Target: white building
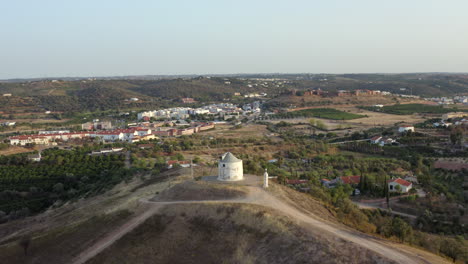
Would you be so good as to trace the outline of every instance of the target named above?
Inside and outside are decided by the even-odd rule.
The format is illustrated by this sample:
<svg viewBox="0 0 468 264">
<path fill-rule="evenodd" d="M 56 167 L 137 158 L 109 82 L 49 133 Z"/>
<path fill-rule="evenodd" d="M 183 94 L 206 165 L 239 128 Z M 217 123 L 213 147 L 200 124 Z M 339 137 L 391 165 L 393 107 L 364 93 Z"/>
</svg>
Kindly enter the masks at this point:
<svg viewBox="0 0 468 264">
<path fill-rule="evenodd" d="M 400 178 L 396 178 L 396 179 L 389 180 L 388 183 L 389 192 L 396 192 L 407 193 L 412 187 L 412 183 Z M 398 186 L 400 187 L 397 187 Z"/>
<path fill-rule="evenodd" d="M 37 154 L 33 154 L 28 156 L 28 159 L 35 162 L 40 162 L 42 157 L 40 152 Z"/>
<path fill-rule="evenodd" d="M 40 135 L 55 134 L 59 134 L 70 133 L 70 130 L 58 130 L 54 131 L 39 131 L 38 134 Z"/>
<path fill-rule="evenodd" d="M 243 180 L 243 165 L 242 160 L 239 159 L 235 157 L 232 153 L 228 152 L 221 157 L 221 159 L 218 165 L 218 180 L 227 181 L 236 181 Z"/>
<path fill-rule="evenodd" d="M 411 131 L 412 132 L 416 131 L 415 130 L 414 126 L 408 125 L 403 125 L 399 127 L 398 132 L 402 133 Z"/>
</svg>

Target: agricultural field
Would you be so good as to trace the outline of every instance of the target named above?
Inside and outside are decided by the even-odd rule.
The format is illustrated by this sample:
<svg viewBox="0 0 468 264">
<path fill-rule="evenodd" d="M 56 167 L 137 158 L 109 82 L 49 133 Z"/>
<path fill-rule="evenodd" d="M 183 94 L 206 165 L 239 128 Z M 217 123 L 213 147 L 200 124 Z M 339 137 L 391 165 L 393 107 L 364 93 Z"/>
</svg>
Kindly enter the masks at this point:
<svg viewBox="0 0 468 264">
<path fill-rule="evenodd" d="M 316 108 L 314 109 L 307 109 L 276 114 L 273 118 L 285 118 L 308 117 L 314 117 L 335 120 L 349 120 L 361 118 L 365 117 L 365 115 L 362 115 L 345 112 L 332 108 Z"/>
<path fill-rule="evenodd" d="M 395 104 L 397 105 L 385 106 L 381 108 L 370 106 L 366 106 L 360 107 L 367 110 L 381 112 L 390 114 L 403 115 L 409 115 L 417 113 L 432 114 L 442 114 L 461 111 L 468 112 L 468 110 L 456 108 L 454 107 L 446 108 L 442 106 L 435 105 L 419 104 Z"/>
<path fill-rule="evenodd" d="M 425 121 L 424 117 L 417 114 L 407 115 L 396 115 L 370 111 L 352 106 L 336 106 L 336 109 L 347 113 L 366 116 L 362 118 L 349 120 L 337 120 L 312 117 L 314 118 L 298 117 L 292 119 L 286 118 L 280 119 L 266 120 L 269 122 L 275 124 L 282 122 L 298 125 L 302 124 L 307 125 L 313 119 L 324 124 L 324 131 L 332 131 L 341 136 L 349 132 L 361 131 L 377 127 L 391 127 L 398 123 L 404 122 L 411 124 L 415 124 Z"/>
<path fill-rule="evenodd" d="M 124 167 L 124 155 L 92 156 L 86 154 L 92 150 L 83 148 L 71 151 L 55 149 L 47 149 L 42 152 L 42 161 L 37 163 L 29 161 L 26 154 L 22 154 L 6 156 L 0 156 L 0 210 L 9 215 L 10 219 L 14 219 L 16 214 L 27 214 L 41 212 L 59 200 L 64 201 L 79 197 L 88 196 L 111 187 L 125 179 L 129 179 L 129 173 Z"/>
</svg>

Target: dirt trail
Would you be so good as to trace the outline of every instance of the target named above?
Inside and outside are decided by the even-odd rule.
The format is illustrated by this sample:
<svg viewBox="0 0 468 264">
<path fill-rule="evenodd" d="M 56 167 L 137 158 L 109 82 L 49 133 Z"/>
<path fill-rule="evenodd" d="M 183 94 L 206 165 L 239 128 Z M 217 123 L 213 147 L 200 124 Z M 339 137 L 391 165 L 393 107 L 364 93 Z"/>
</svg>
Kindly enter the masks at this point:
<svg viewBox="0 0 468 264">
<path fill-rule="evenodd" d="M 427 252 L 388 241 L 364 234 L 341 225 L 336 225 L 331 223 L 327 223 L 322 219 L 313 216 L 313 214 L 305 214 L 294 207 L 280 200 L 259 187 L 248 186 L 249 193 L 246 197 L 228 200 L 180 201 L 171 201 L 163 202 L 151 201 L 147 199 L 141 199 L 140 202 L 149 206 L 149 209 L 143 213 L 135 217 L 118 229 L 102 238 L 89 248 L 78 256 L 72 263 L 77 264 L 84 263 L 92 258 L 101 252 L 106 248 L 138 226 L 164 206 L 175 204 L 200 203 L 244 203 L 260 205 L 275 209 L 295 219 L 300 222 L 305 223 L 307 227 L 314 231 L 318 230 L 332 234 L 332 235 L 357 244 L 398 263 L 406 264 L 417 263 L 450 263 L 440 257 Z"/>
</svg>

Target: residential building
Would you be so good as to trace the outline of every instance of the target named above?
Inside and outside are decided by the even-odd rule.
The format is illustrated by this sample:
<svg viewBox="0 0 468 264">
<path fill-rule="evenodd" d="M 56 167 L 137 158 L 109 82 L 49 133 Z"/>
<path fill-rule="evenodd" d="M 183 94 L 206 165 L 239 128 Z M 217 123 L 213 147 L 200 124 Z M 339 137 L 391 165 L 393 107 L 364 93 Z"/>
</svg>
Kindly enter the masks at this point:
<svg viewBox="0 0 468 264">
<path fill-rule="evenodd" d="M 407 193 L 412 187 L 412 183 L 400 178 L 395 178 L 397 179 L 392 179 L 388 181 L 388 187 L 390 192 L 396 192 Z M 397 187 L 398 186 L 400 187 Z"/>
<path fill-rule="evenodd" d="M 401 125 L 400 127 L 399 125 L 398 132 L 402 133 L 409 132 L 414 132 L 415 130 L 414 126 L 410 125 Z"/>
</svg>

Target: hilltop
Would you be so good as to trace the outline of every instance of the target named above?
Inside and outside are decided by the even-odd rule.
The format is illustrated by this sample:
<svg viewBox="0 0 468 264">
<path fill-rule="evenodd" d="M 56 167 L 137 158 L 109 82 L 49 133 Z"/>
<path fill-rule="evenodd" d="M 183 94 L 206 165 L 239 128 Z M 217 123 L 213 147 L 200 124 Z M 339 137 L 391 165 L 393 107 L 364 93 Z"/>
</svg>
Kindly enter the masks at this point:
<svg viewBox="0 0 468 264">
<path fill-rule="evenodd" d="M 80 263 L 89 259 L 88 263 L 141 263 L 198 263 L 202 261 L 206 263 L 269 263 L 273 262 L 290 263 L 392 263 L 403 260 L 418 263 L 424 259 L 433 263 L 444 263 L 443 259 L 437 256 L 355 231 L 340 224 L 335 215 L 320 202 L 310 196 L 272 183 L 271 188 L 267 193 L 254 185 L 230 185 L 190 180 L 185 176 L 188 171 L 179 170 L 163 174 L 155 179 L 135 180 L 127 184 L 120 184 L 105 194 L 50 210 L 42 214 L 16 222 L 14 226 L 7 224 L 1 227 L 0 256 L 9 263 L 27 263 L 40 262 L 46 259 L 48 263 Z M 32 238 L 28 256 L 24 255 L 17 242 L 28 235 Z M 147 200 L 153 196 L 153 201 Z"/>
</svg>

